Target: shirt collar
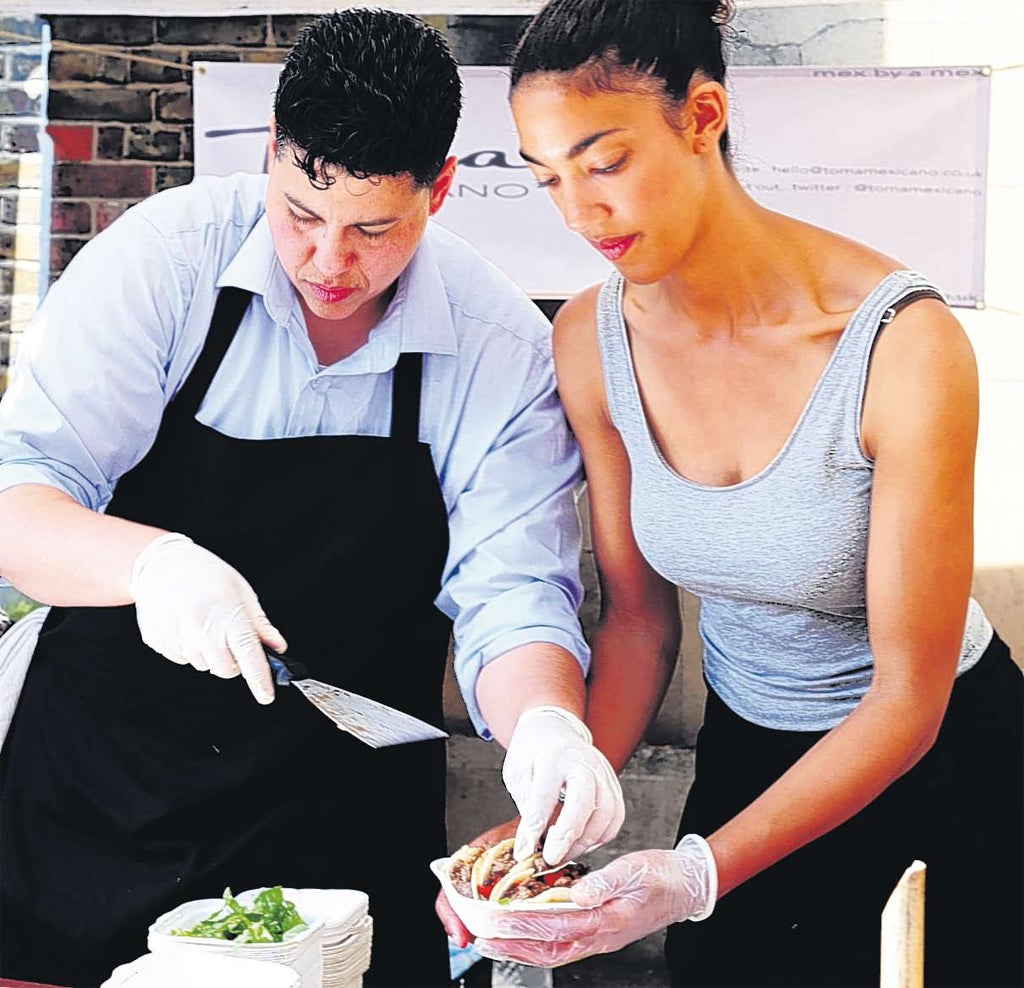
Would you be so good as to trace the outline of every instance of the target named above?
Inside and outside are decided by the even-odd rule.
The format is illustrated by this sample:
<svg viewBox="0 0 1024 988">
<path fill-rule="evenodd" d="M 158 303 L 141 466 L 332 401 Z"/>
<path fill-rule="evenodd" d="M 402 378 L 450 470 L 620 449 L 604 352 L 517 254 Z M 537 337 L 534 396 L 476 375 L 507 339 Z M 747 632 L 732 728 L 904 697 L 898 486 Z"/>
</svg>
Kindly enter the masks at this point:
<svg viewBox="0 0 1024 988">
<path fill-rule="evenodd" d="M 457 353 L 457 341 L 447 293 L 429 227 L 410 262 L 400 276 L 395 294 L 379 323 L 372 331 L 366 344 L 348 357 L 331 366 L 332 371 L 345 374 L 382 373 L 394 367 L 401 352 L 420 352 L 453 355 Z M 241 288 L 261 297 L 267 313 L 274 322 L 287 328 L 312 353 L 299 306 L 292 284 L 278 261 L 265 212 L 256 223 L 217 281 L 217 287 L 231 286 Z"/>
</svg>

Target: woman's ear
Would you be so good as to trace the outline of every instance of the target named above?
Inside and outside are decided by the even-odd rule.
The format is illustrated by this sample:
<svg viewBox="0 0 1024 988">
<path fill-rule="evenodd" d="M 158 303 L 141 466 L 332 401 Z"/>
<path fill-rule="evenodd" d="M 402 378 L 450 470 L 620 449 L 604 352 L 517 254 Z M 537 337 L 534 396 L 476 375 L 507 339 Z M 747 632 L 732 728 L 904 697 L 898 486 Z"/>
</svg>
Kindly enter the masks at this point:
<svg viewBox="0 0 1024 988">
<path fill-rule="evenodd" d="M 699 153 L 718 145 L 719 139 L 727 126 L 728 108 L 728 97 L 724 88 L 720 83 L 708 79 L 692 83 L 687 98 L 687 105 L 693 126 L 692 137 L 694 150 Z"/>
</svg>

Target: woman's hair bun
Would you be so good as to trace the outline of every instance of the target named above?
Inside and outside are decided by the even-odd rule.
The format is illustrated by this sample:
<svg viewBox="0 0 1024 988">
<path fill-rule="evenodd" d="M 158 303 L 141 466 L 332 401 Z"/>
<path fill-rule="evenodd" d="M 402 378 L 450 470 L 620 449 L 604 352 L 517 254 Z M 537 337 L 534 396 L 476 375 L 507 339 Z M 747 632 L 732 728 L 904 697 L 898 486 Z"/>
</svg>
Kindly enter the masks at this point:
<svg viewBox="0 0 1024 988">
<path fill-rule="evenodd" d="M 707 10 L 708 15 L 713 22 L 719 25 L 725 25 L 731 20 L 735 12 L 734 0 L 688 0 Z"/>
</svg>

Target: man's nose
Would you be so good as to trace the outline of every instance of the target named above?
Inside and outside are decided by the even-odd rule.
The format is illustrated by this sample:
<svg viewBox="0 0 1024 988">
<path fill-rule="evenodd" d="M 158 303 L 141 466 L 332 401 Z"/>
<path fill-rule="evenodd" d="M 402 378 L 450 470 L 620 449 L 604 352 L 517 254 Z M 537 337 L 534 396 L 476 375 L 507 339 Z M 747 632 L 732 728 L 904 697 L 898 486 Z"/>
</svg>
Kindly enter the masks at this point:
<svg viewBox="0 0 1024 988">
<path fill-rule="evenodd" d="M 342 275 L 356 265 L 358 257 L 352 246 L 349 238 L 344 230 L 338 231 L 324 230 L 317 241 L 313 261 L 316 268 L 324 277 L 329 279 Z"/>
</svg>

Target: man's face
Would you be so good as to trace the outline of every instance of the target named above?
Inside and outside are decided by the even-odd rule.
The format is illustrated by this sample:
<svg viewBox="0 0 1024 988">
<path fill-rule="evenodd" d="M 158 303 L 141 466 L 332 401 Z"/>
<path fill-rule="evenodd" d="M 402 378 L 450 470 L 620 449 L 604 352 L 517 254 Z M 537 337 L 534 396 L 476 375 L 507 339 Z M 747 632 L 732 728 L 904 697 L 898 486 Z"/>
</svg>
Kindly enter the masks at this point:
<svg viewBox="0 0 1024 988">
<path fill-rule="evenodd" d="M 438 210 L 447 192 L 454 172 L 454 158 L 449 160 L 432 188 L 419 188 L 408 175 L 356 179 L 337 168 L 329 173 L 336 180 L 324 190 L 313 186 L 286 146 L 279 156 L 272 145 L 268 160 L 266 212 L 277 255 L 295 289 L 307 318 L 371 327 L 383 313 L 390 298 L 389 290 L 411 259 L 424 232 L 428 217 Z"/>
</svg>

